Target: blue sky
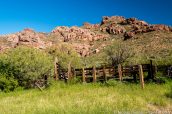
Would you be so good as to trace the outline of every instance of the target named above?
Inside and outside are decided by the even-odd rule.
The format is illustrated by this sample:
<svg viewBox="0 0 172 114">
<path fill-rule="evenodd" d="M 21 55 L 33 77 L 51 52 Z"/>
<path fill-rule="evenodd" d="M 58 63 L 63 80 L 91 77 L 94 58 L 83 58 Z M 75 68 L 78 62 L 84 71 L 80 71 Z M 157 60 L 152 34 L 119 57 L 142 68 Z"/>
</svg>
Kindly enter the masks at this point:
<svg viewBox="0 0 172 114">
<path fill-rule="evenodd" d="M 81 26 L 85 22 L 96 23 L 100 23 L 102 16 L 108 16 L 117 15 L 127 17 L 136 17 L 142 20 L 144 20 L 152 24 L 163 24 L 172 25 L 172 0 L 0 0 L 0 34 L 4 34 L 13 33 L 20 31 L 25 28 L 32 28 L 37 31 L 45 32 L 49 32 L 57 26 L 70 26 L 74 25 Z"/>
</svg>

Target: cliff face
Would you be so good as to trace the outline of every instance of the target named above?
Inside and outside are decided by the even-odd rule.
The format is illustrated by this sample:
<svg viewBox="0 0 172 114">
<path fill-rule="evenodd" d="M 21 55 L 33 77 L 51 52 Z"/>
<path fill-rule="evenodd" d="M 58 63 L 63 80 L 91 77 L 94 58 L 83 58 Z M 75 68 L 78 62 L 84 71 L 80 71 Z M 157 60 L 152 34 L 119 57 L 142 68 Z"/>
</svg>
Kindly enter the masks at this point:
<svg viewBox="0 0 172 114">
<path fill-rule="evenodd" d="M 63 42 L 69 43 L 78 53 L 79 54 L 84 57 L 93 54 L 99 53 L 100 49 L 101 50 L 108 45 L 111 41 L 116 39 L 116 38 L 124 40 L 124 42 L 130 42 L 133 40 L 138 39 L 138 40 L 144 37 L 143 42 L 144 45 L 144 39 L 147 39 L 151 36 L 148 34 L 153 34 L 162 40 L 163 39 L 168 38 L 170 41 L 172 38 L 172 28 L 169 26 L 160 24 L 158 25 L 152 25 L 147 23 L 147 22 L 139 20 L 135 18 L 129 18 L 127 19 L 121 16 L 114 16 L 110 17 L 104 16 L 101 23 L 100 24 L 96 24 L 84 23 L 83 26 L 79 27 L 73 26 L 74 27 L 69 27 L 61 26 L 56 28 L 50 33 L 38 33 L 31 29 L 24 29 L 23 31 L 13 34 L 0 36 L 0 51 L 3 51 L 9 48 L 14 48 L 20 45 L 25 45 L 33 47 L 40 49 L 45 49 L 54 45 L 57 45 Z M 160 43 L 156 45 L 160 45 L 163 43 L 159 42 Z"/>
</svg>

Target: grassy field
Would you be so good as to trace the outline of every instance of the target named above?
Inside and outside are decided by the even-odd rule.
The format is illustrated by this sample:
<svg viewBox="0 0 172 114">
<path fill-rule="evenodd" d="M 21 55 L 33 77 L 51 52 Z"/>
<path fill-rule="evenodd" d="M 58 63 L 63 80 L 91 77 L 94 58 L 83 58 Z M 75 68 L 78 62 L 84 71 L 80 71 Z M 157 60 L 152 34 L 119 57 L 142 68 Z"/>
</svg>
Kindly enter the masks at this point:
<svg viewBox="0 0 172 114">
<path fill-rule="evenodd" d="M 111 81 L 106 84 L 99 84 L 101 83 L 93 84 L 65 84 L 61 82 L 54 84 L 47 89 L 43 90 L 42 92 L 37 89 L 27 90 L 22 90 L 9 93 L 0 93 L 0 114 L 61 114 L 66 113 L 73 114 L 77 113 L 88 114 L 111 114 L 121 112 L 126 113 L 124 112 L 148 113 L 148 111 L 155 111 L 153 112 L 161 111 L 172 112 L 172 97 L 170 96 L 172 81 L 170 81 L 165 84 L 158 85 L 156 84 L 146 84 L 144 90 L 142 90 L 139 84 L 130 84 Z"/>
</svg>

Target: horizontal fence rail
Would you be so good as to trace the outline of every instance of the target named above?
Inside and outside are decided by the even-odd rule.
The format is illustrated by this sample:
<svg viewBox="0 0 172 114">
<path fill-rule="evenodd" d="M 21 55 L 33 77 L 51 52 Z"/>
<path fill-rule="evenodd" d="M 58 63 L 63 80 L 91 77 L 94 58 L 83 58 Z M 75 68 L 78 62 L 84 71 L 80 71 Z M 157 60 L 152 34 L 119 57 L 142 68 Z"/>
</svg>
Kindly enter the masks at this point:
<svg viewBox="0 0 172 114">
<path fill-rule="evenodd" d="M 72 67 L 70 63 L 69 62 L 68 69 L 62 69 L 58 63 L 57 59 L 55 59 L 54 66 L 55 71 L 54 72 L 54 79 L 57 80 L 65 80 L 65 82 L 74 78 L 75 77 L 80 78 L 84 83 L 89 82 L 96 82 L 98 81 L 105 82 L 110 79 L 115 79 L 121 81 L 128 80 L 136 82 L 137 82 L 139 79 L 143 89 L 144 87 L 144 80 L 155 80 L 156 75 L 157 71 L 160 71 L 164 73 L 162 74 L 169 76 L 167 77 L 172 77 L 172 66 L 156 66 L 152 64 L 152 61 L 150 61 L 150 64 L 132 65 L 127 66 L 123 66 L 120 64 L 117 66 L 105 66 L 98 67 L 94 66 L 89 68 L 84 68 L 76 69 Z"/>
</svg>

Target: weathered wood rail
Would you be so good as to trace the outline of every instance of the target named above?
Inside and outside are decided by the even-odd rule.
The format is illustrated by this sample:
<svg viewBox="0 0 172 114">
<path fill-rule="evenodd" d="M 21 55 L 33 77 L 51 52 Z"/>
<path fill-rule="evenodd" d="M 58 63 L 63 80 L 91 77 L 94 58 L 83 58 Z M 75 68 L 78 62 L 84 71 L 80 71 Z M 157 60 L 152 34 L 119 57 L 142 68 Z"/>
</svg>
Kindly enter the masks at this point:
<svg viewBox="0 0 172 114">
<path fill-rule="evenodd" d="M 166 76 L 170 78 L 172 78 L 172 65 L 160 65 L 158 66 L 157 67 L 157 72 L 162 72 L 164 76 Z"/>
<path fill-rule="evenodd" d="M 65 80 L 65 82 L 74 78 L 75 77 L 80 78 L 84 83 L 89 82 L 94 82 L 94 83 L 98 81 L 105 82 L 110 79 L 115 79 L 120 81 L 129 80 L 135 82 L 137 82 L 139 79 L 140 81 L 143 89 L 144 87 L 144 80 L 150 80 L 148 79 L 154 80 L 156 75 L 157 69 L 157 67 L 153 65 L 152 66 L 152 61 L 150 61 L 150 64 L 133 65 L 127 66 L 123 66 L 120 64 L 117 66 L 106 66 L 96 67 L 94 66 L 90 68 L 88 68 L 74 69 L 69 62 L 68 69 L 62 69 L 58 64 L 56 59 L 55 62 L 54 69 L 55 67 L 54 75 L 54 79 L 57 80 Z"/>
</svg>

